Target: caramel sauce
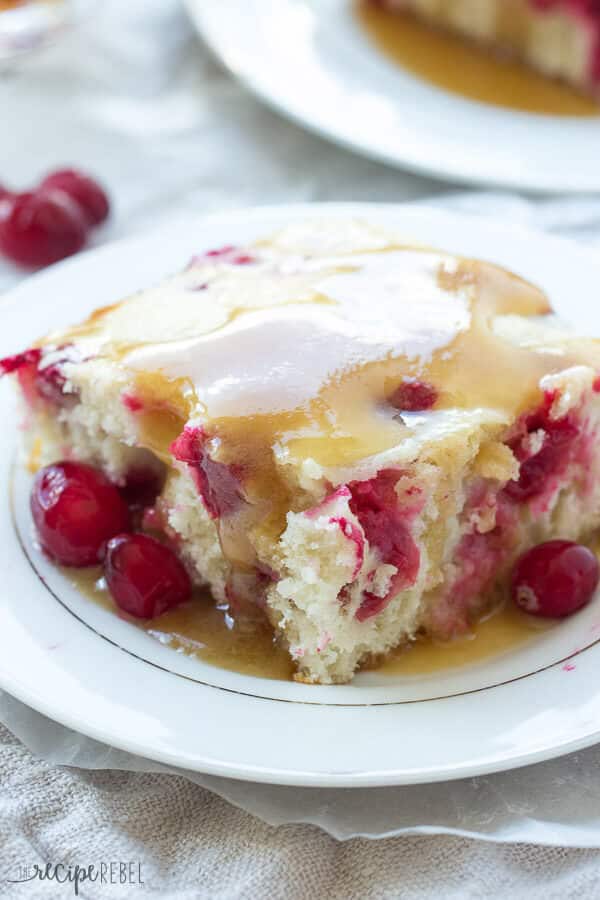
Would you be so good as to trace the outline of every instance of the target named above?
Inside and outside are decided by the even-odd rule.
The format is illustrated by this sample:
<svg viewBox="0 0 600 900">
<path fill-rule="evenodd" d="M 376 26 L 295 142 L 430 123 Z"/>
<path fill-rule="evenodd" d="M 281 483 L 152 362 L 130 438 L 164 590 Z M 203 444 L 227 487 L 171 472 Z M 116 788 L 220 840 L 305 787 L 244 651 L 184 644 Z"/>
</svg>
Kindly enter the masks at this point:
<svg viewBox="0 0 600 900">
<path fill-rule="evenodd" d="M 381 8 L 375 2 L 361 2 L 356 5 L 358 18 L 372 41 L 394 62 L 421 78 L 449 92 L 483 103 L 537 114 L 587 117 L 600 115 L 597 104 L 569 87 L 542 76 L 518 61 L 491 53 L 488 49 L 472 44 L 457 35 L 438 30 L 409 16 Z M 518 46 L 522 35 L 526 33 L 527 23 L 514 4 L 499 25 L 499 39 L 504 38 L 514 46 Z"/>
<path fill-rule="evenodd" d="M 159 373 L 141 372 L 135 376 L 135 397 L 142 407 L 136 414 L 139 445 L 154 453 L 161 461 L 169 464 L 172 460 L 169 450 L 170 446 L 182 432 L 192 410 L 191 394 L 194 392 L 184 379 L 167 379 Z"/>
<path fill-rule="evenodd" d="M 146 631 L 153 637 L 180 652 L 197 657 L 211 665 L 246 675 L 279 680 L 292 680 L 294 667 L 289 654 L 274 641 L 272 630 L 265 624 L 254 623 L 250 626 L 230 619 L 225 609 L 217 607 L 209 595 L 198 594 L 190 604 L 166 613 L 144 626 Z"/>
<path fill-rule="evenodd" d="M 271 679 L 292 680 L 294 667 L 289 654 L 274 641 L 272 629 L 259 622 L 246 623 L 234 622 L 229 616 L 225 607 L 217 606 L 208 592 L 196 588 L 190 602 L 151 620 L 138 620 L 117 609 L 103 579 L 101 567 L 76 570 L 62 568 L 63 573 L 78 591 L 103 608 L 112 612 L 131 624 L 144 630 L 155 639 L 177 652 L 196 657 L 211 665 L 242 674 Z"/>
<path fill-rule="evenodd" d="M 309 458 L 324 467 L 352 466 L 359 461 L 397 446 L 410 434 L 399 419 L 378 415 L 378 405 L 384 403 L 406 376 L 425 380 L 441 389 L 436 410 L 486 408 L 499 411 L 508 422 L 541 401 L 540 380 L 544 375 L 582 361 L 581 352 L 571 358 L 563 347 L 538 353 L 500 339 L 491 329 L 494 316 L 513 314 L 524 316 L 545 315 L 550 309 L 545 294 L 510 273 L 484 263 L 462 259 L 453 273 L 441 269 L 437 276 L 441 288 L 449 294 L 466 297 L 470 311 L 470 326 L 459 333 L 446 347 L 432 353 L 426 360 L 397 357 L 368 362 L 334 375 L 315 397 L 293 411 L 264 415 L 258 414 L 212 419 L 208 430 L 220 439 L 218 460 L 230 466 L 243 460 L 245 496 L 257 512 L 253 535 L 279 536 L 288 510 L 297 508 L 294 491 L 283 478 L 271 448 L 282 445 L 292 461 L 298 464 Z M 430 448 L 430 459 L 435 462 L 437 454 L 447 457 L 448 448 L 442 441 Z M 592 346 L 591 356 L 600 363 L 600 347 Z"/>
<path fill-rule="evenodd" d="M 377 668 L 378 673 L 391 676 L 421 676 L 451 669 L 466 667 L 495 658 L 531 641 L 538 634 L 553 626 L 547 622 L 527 616 L 509 602 L 475 625 L 471 633 L 446 641 L 438 641 L 428 638 L 419 638 L 414 643 L 401 646 L 390 653 Z"/>
<path fill-rule="evenodd" d="M 168 449 L 176 438 L 180 435 L 183 430 L 186 420 L 171 409 L 149 408 L 142 411 L 138 417 L 138 442 L 140 446 L 149 450 L 163 462 L 170 463 L 171 459 Z"/>
<path fill-rule="evenodd" d="M 246 626 L 231 620 L 225 608 L 216 606 L 208 593 L 196 591 L 191 602 L 149 621 L 141 622 L 118 611 L 120 617 L 146 631 L 149 635 L 178 652 L 195 657 L 213 666 L 246 675 L 277 680 L 293 680 L 294 667 L 288 653 L 274 641 L 271 629 L 256 623 Z M 376 664 L 364 667 L 387 676 L 402 677 L 424 676 L 451 669 L 466 667 L 495 658 L 529 642 L 553 625 L 524 614 L 510 604 L 506 604 L 478 623 L 469 634 L 444 642 L 421 638 L 412 643 L 400 646 Z M 92 568 L 85 570 L 62 570 L 77 589 L 102 607 L 115 612 L 116 608 L 101 578 L 101 569 Z"/>
</svg>

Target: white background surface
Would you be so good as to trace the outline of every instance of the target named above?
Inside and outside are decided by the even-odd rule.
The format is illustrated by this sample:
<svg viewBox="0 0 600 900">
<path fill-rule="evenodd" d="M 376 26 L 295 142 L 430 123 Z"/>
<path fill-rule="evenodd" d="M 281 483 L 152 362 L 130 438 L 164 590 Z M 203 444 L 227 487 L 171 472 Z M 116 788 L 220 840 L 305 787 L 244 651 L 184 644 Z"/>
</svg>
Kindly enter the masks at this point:
<svg viewBox="0 0 600 900">
<path fill-rule="evenodd" d="M 400 200 L 450 191 L 452 187 L 420 179 L 362 160 L 308 135 L 269 112 L 232 82 L 198 45 L 175 0 L 106 0 L 85 28 L 47 54 L 0 78 L 0 181 L 23 188 L 45 171 L 68 162 L 87 167 L 104 179 L 115 197 L 115 216 L 98 241 L 128 234 L 198 210 L 215 210 L 257 203 L 339 199 Z M 55 763 L 108 768 L 139 768 L 140 762 L 81 740 L 3 697 L 1 718 L 51 764 L 40 763 L 2 730 L 0 734 L 0 859 L 6 872 L 23 863 L 133 858 L 145 862 L 147 887 L 168 898 L 207 897 L 474 897 L 559 898 L 597 897 L 600 869 L 595 851 L 496 847 L 456 837 L 398 837 L 374 844 L 356 839 L 339 846 L 315 827 L 290 826 L 273 830 L 216 799 L 202 787 L 178 776 L 56 770 Z M 463 829 L 488 839 L 600 847 L 600 798 L 597 783 L 598 750 L 593 749 L 574 757 L 509 775 L 428 788 L 388 790 L 376 795 L 255 788 L 253 793 L 232 782 L 202 781 L 237 804 L 272 822 L 317 822 L 338 836 L 399 830 L 427 833 Z M 458 204 L 597 242 L 600 235 L 600 203 L 592 198 L 529 204 L 520 198 L 482 195 L 452 200 Z M 0 288 L 15 284 L 22 275 L 0 263 Z M 26 884 L 9 896 L 57 896 Z M 110 896 L 141 896 L 137 887 L 112 889 Z M 88 888 L 87 897 L 107 896 L 106 890 Z M 388 828 L 381 828 L 381 810 L 388 818 Z"/>
</svg>

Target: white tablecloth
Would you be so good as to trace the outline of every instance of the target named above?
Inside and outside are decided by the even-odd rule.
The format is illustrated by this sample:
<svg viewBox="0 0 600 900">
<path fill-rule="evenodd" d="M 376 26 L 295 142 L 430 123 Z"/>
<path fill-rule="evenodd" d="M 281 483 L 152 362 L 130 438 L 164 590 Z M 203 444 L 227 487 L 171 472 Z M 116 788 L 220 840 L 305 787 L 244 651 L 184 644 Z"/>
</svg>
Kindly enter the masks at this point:
<svg viewBox="0 0 600 900">
<path fill-rule="evenodd" d="M 83 741 L 4 696 L 0 717 L 27 741 L 34 754 L 0 724 L 0 896 L 31 898 L 72 896 L 72 887 L 34 881 L 16 885 L 5 881 L 28 875 L 19 868 L 48 863 L 141 862 L 144 885 L 83 885 L 80 897 L 138 897 L 142 890 L 166 898 L 306 897 L 499 898 L 593 898 L 600 895 L 600 863 L 596 849 L 573 849 L 577 844 L 600 847 L 600 797 L 594 787 L 599 751 L 531 770 L 531 784 L 545 786 L 537 804 L 526 774 L 470 782 L 463 793 L 440 786 L 424 792 L 420 834 L 370 841 L 358 838 L 340 842 L 312 824 L 270 825 L 264 822 L 317 821 L 338 837 L 348 834 L 350 795 L 315 794 L 289 790 L 285 795 L 255 794 L 215 782 L 210 786 L 257 815 L 252 816 L 181 775 L 113 770 L 133 766 L 121 753 Z M 450 186 L 404 174 L 351 155 L 309 135 L 267 110 L 231 80 L 198 42 L 176 0 L 104 0 L 93 17 L 57 47 L 0 76 L 0 182 L 24 188 L 46 171 L 66 163 L 88 168 L 106 182 L 115 200 L 113 221 L 95 237 L 102 242 L 193 212 L 254 204 L 314 200 L 403 200 L 436 195 L 438 201 L 523 221 L 600 244 L 600 201 L 593 199 L 536 201 L 492 194 L 449 196 Z M 460 803 L 477 810 L 481 840 L 434 833 L 461 815 Z M 407 809 L 419 805 L 420 794 L 398 795 L 398 827 L 410 825 Z M 0 261 L 0 289 L 16 283 L 22 274 Z M 572 849 L 492 842 L 516 840 L 570 843 Z M 483 788 L 486 800 L 478 809 L 474 797 Z M 106 767 L 106 771 L 89 771 L 79 766 Z M 368 807 L 368 791 L 360 799 Z"/>
</svg>

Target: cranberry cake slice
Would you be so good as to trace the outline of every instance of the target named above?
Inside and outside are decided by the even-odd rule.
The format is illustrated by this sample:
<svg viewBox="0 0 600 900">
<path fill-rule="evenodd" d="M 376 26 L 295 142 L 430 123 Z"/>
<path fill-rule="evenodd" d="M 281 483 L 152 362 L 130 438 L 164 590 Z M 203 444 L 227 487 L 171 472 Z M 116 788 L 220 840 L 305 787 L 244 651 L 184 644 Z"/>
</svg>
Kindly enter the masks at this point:
<svg viewBox="0 0 600 900">
<path fill-rule="evenodd" d="M 600 380 L 600 344 L 565 333 L 555 322 L 543 292 L 497 266 L 406 244 L 405 238 L 356 221 L 296 224 L 251 247 L 222 247 L 194 258 L 186 270 L 156 287 L 99 310 L 80 326 L 46 337 L 37 346 L 2 362 L 2 370 L 16 374 L 26 409 L 30 467 L 67 459 L 93 464 L 145 508 L 142 527 L 166 535 L 196 584 L 209 585 L 216 603 L 228 604 L 229 614 L 262 628 L 266 619 L 295 662 L 298 680 L 319 683 L 347 682 L 359 666 L 424 632 L 444 639 L 466 631 L 507 584 L 509 568 L 520 553 L 549 538 L 576 540 L 600 525 Z"/>
<path fill-rule="evenodd" d="M 367 0 L 378 6 L 393 10 L 406 11 L 433 25 L 452 30 L 470 39 L 495 47 L 500 51 L 510 52 L 545 75 L 558 78 L 587 93 L 600 97 L 600 2 L 596 0 Z"/>
</svg>

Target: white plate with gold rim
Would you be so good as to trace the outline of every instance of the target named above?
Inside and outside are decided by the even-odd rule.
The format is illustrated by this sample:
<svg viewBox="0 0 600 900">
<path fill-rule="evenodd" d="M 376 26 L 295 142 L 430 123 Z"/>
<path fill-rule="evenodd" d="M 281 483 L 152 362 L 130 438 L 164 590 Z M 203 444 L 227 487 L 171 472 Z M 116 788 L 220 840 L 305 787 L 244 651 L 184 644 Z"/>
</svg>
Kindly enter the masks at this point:
<svg viewBox="0 0 600 900">
<path fill-rule="evenodd" d="M 463 653 L 467 662 L 461 666 L 405 665 L 394 672 L 366 671 L 344 686 L 310 686 L 218 667 L 207 659 L 180 653 L 91 599 L 35 550 L 28 507 L 29 476 L 14 462 L 18 423 L 11 385 L 0 383 L 0 404 L 5 437 L 0 448 L 0 477 L 4 499 L 0 507 L 1 559 L 4 575 L 0 601 L 0 686 L 48 717 L 110 745 L 177 766 L 235 778 L 295 785 L 356 786 L 426 782 L 506 769 L 569 752 L 600 740 L 600 597 L 567 622 L 545 630 L 517 634 L 510 618 L 502 620 L 504 632 L 489 624 Z M 19 350 L 49 329 L 81 319 L 91 311 L 179 269 L 199 249 L 258 238 L 297 218 L 356 216 L 402 229 L 407 240 L 497 262 L 545 288 L 558 312 L 584 334 L 600 334 L 600 260 L 584 249 L 559 239 L 420 206 L 339 204 L 255 209 L 201 218 L 151 235 L 91 251 L 30 278 L 2 301 L 4 327 L 0 339 L 0 356 Z M 502 651 L 488 656 L 477 648 L 497 637 Z M 464 651 L 441 652 L 446 663 Z"/>
<path fill-rule="evenodd" d="M 199 0 L 186 0 L 187 8 L 200 34 L 233 74 L 271 106 L 307 128 L 350 149 L 389 164 L 449 180 L 551 192 L 600 191 L 600 117 L 530 113 L 471 100 L 433 85 L 392 61 L 369 37 L 353 12 L 353 0 Z"/>
</svg>

